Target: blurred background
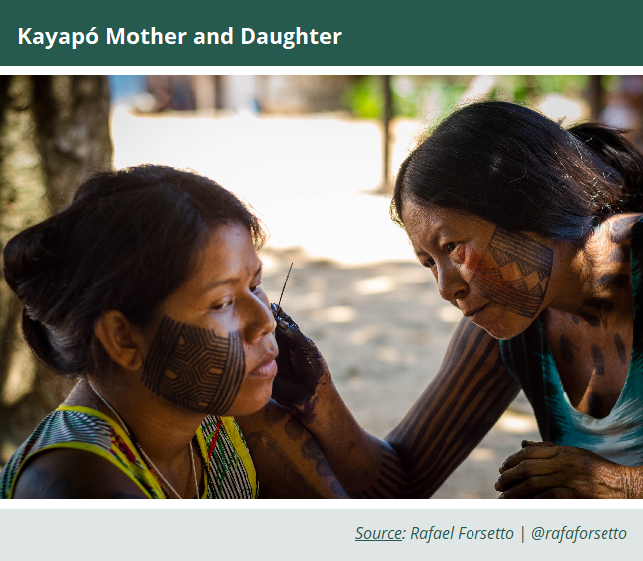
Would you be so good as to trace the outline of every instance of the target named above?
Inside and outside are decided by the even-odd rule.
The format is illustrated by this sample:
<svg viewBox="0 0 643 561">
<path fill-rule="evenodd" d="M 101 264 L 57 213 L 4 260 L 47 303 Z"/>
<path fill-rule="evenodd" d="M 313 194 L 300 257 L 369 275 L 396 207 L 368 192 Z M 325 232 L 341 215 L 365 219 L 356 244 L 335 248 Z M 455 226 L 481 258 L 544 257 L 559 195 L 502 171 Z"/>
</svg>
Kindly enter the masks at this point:
<svg viewBox="0 0 643 561">
<path fill-rule="evenodd" d="M 251 204 L 271 235 L 261 255 L 265 266 L 264 285 L 272 301 L 277 301 L 291 263 L 295 264 L 281 304 L 325 354 L 340 392 L 363 427 L 382 437 L 395 426 L 436 372 L 460 313 L 440 298 L 430 272 L 417 263 L 403 231 L 390 222 L 388 211 L 392 182 L 401 162 L 427 131 L 457 107 L 471 101 L 494 99 L 523 103 L 565 124 L 594 119 L 629 131 L 630 138 L 640 145 L 643 141 L 643 76 L 331 76 L 0 76 L 0 248 L 14 234 L 64 206 L 79 179 L 97 170 L 152 163 L 192 169 L 213 179 Z M 20 303 L 0 280 L 0 467 L 71 386 L 60 380 L 34 362 L 19 333 Z M 523 438 L 539 439 L 529 402 L 521 394 L 485 439 L 436 494 L 434 498 L 496 498 L 493 485 L 503 459 L 518 449 Z"/>
</svg>

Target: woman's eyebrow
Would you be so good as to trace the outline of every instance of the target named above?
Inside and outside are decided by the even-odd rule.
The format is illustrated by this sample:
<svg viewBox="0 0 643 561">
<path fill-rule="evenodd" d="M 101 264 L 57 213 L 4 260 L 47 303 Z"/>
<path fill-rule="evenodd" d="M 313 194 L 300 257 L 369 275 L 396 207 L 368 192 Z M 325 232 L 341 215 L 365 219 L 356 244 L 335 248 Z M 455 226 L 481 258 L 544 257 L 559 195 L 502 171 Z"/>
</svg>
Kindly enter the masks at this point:
<svg viewBox="0 0 643 561">
<path fill-rule="evenodd" d="M 235 283 L 239 281 L 239 277 L 232 277 L 226 279 L 214 281 L 208 284 L 203 288 L 202 292 L 205 293 L 213 289 L 222 285 Z M 260 262 L 258 267 L 252 278 L 257 277 L 262 271 L 263 264 Z"/>
</svg>

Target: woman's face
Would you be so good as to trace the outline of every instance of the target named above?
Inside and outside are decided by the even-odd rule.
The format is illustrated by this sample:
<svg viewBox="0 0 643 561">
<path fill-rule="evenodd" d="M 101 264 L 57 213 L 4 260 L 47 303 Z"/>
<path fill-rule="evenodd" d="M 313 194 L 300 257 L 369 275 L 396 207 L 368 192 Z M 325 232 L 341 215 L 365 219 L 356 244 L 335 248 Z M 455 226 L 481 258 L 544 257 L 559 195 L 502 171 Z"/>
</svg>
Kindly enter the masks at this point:
<svg viewBox="0 0 643 561">
<path fill-rule="evenodd" d="M 552 272 L 554 251 L 539 237 L 529 234 L 507 232 L 474 215 L 435 206 L 423 206 L 408 200 L 403 205 L 402 220 L 419 261 L 432 271 L 436 279 L 441 297 L 459 308 L 465 315 L 495 338 L 506 339 L 522 333 L 546 305 L 547 289 Z"/>
<path fill-rule="evenodd" d="M 250 234 L 240 223 L 219 226 L 207 239 L 193 274 L 161 304 L 160 320 L 152 336 L 143 371 L 143 383 L 155 393 L 184 408 L 202 413 L 220 415 L 242 415 L 256 412 L 268 402 L 277 370 L 275 359 L 278 353 L 274 332 L 275 321 L 270 311 L 268 298 L 260 285 L 262 264 L 258 257 Z"/>
</svg>

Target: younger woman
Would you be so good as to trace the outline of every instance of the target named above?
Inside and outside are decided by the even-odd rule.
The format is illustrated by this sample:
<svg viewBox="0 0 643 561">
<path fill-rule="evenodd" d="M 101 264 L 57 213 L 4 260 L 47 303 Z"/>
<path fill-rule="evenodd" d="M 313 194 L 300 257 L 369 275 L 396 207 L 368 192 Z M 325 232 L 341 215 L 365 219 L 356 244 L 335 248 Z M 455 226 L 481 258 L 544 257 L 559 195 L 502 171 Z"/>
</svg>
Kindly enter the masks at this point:
<svg viewBox="0 0 643 561">
<path fill-rule="evenodd" d="M 275 322 L 261 284 L 261 263 L 256 252 L 264 238 L 258 221 L 238 199 L 212 181 L 194 174 L 159 166 L 145 166 L 97 175 L 80 186 L 69 208 L 17 235 L 6 246 L 3 254 L 5 279 L 24 304 L 22 323 L 25 337 L 38 358 L 61 375 L 81 379 L 63 404 L 43 420 L 31 437 L 19 448 L 0 474 L 0 498 L 255 498 L 259 491 L 257 473 L 264 477 L 269 495 L 342 496 L 316 447 L 303 429 L 292 431 L 294 420 L 273 403 L 248 422 L 249 436 L 258 460 L 257 472 L 240 428 L 231 416 L 254 414 L 270 401 L 278 351 L 274 335 Z"/>
</svg>

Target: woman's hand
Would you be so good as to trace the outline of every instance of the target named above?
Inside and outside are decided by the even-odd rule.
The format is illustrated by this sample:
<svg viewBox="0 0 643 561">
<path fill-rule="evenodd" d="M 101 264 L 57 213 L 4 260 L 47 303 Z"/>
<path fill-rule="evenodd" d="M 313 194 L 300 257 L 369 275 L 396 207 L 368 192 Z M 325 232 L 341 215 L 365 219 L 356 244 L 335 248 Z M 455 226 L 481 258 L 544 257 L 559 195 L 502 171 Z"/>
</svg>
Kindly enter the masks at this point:
<svg viewBox="0 0 643 561">
<path fill-rule="evenodd" d="M 271 309 L 277 321 L 276 337 L 279 349 L 279 354 L 277 358 L 278 373 L 273 384 L 273 397 L 277 402 L 302 421 L 310 423 L 314 420 L 315 415 L 314 411 L 319 401 L 318 391 L 330 383 L 330 373 L 325 360 L 313 341 L 304 335 L 291 317 L 275 304 L 271 304 Z"/>
<path fill-rule="evenodd" d="M 523 441 L 521 450 L 507 458 L 499 470 L 501 474 L 495 486 L 496 490 L 501 491 L 501 498 L 634 498 L 640 494 L 642 487 L 640 468 L 629 468 L 610 461 L 588 450 L 567 446 L 560 446 L 547 442 L 539 442 Z"/>
</svg>

